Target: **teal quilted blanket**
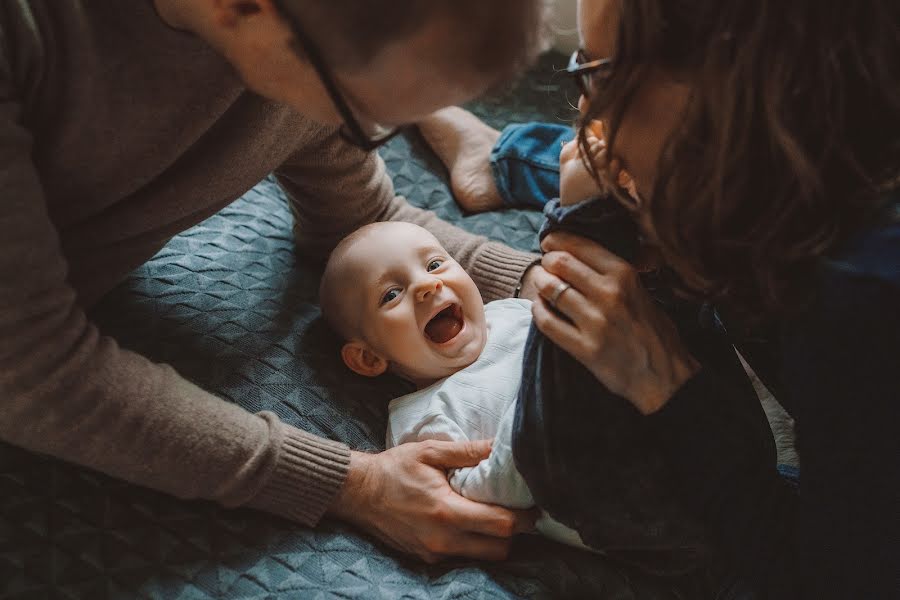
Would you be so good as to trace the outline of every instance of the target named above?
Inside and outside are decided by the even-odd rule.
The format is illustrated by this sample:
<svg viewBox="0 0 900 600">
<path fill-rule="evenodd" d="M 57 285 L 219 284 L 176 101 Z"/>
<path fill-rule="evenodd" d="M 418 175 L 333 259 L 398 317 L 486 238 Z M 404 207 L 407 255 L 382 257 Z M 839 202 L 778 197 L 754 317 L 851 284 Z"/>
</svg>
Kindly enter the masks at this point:
<svg viewBox="0 0 900 600">
<path fill-rule="evenodd" d="M 0 599 L 84 598 L 200 599 L 339 598 L 432 599 L 599 597 L 669 597 L 666 582 L 642 579 L 601 558 L 533 536 L 520 536 L 508 562 L 492 564 L 458 561 L 430 567 L 396 553 L 347 526 L 326 519 L 315 531 L 252 510 L 226 510 L 210 503 L 181 501 L 55 460 L 0 444 Z M 377 383 L 350 376 L 338 362 L 335 342 L 323 326 L 315 300 L 319 273 L 293 251 L 290 212 L 280 188 L 266 179 L 222 212 L 177 237 L 103 300 L 92 315 L 105 333 L 115 336 L 124 346 L 171 365 L 200 386 L 251 411 L 271 410 L 288 423 L 369 451 L 383 446 L 387 400 L 406 391 L 401 381 L 389 380 Z M 539 212 L 515 210 L 472 216 L 462 216 L 449 194 L 444 171 L 415 133 L 395 140 L 382 151 L 400 194 L 465 228 L 525 249 L 535 249 Z M 511 89 L 469 107 L 493 125 L 536 119 L 571 120 L 575 112 L 566 106 L 575 96 L 558 72 L 566 59 L 552 53 Z"/>
</svg>

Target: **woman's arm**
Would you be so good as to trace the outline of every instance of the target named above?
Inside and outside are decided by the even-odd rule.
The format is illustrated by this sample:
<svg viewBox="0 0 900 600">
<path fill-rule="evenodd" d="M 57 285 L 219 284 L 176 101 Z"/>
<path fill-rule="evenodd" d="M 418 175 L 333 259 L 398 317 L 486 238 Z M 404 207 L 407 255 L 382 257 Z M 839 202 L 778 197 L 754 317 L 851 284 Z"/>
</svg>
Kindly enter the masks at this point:
<svg viewBox="0 0 900 600">
<path fill-rule="evenodd" d="M 802 488 L 798 496 L 776 473 L 773 456 L 753 442 L 735 435 L 734 410 L 727 400 L 733 396 L 734 379 L 722 365 L 696 370 L 679 383 L 672 362 L 694 360 L 677 336 L 641 324 L 652 324 L 637 286 L 629 287 L 627 279 L 606 278 L 593 291 L 578 290 L 587 304 L 568 325 L 547 309 L 537 323 L 549 337 L 568 326 L 570 351 L 610 388 L 612 383 L 644 413 L 668 453 L 685 501 L 707 525 L 718 546 L 723 571 L 768 598 L 896 598 L 900 539 L 897 522 L 900 470 L 897 358 L 900 354 L 897 288 L 882 283 L 845 277 L 831 281 L 821 296 L 826 300 L 787 325 L 783 365 L 786 395 L 801 428 Z M 538 272 L 541 291 L 550 294 L 559 278 L 571 277 L 573 260 L 595 271 L 594 279 L 602 279 L 608 264 L 592 267 L 595 250 L 589 242 L 566 246 L 572 256 L 548 267 L 552 272 Z M 615 342 L 622 362 L 633 366 L 609 377 L 597 362 L 605 357 L 595 351 Z M 661 384 L 652 404 L 632 382 Z M 580 298 L 573 296 L 563 308 L 568 315 Z M 673 353 L 659 363 L 660 348 Z M 635 365 L 647 368 L 645 374 L 635 371 Z M 698 361 L 705 365 L 714 354 Z"/>
<path fill-rule="evenodd" d="M 612 392 L 628 399 L 643 415 L 655 412 L 686 382 L 699 370 L 699 365 L 680 339 L 675 325 L 641 285 L 637 272 L 631 265 L 599 244 L 571 233 L 557 231 L 544 238 L 542 267 L 533 269 L 533 279 L 543 301 L 533 302 L 534 323 L 548 338 L 583 364 Z M 555 299 L 554 308 L 567 318 L 562 318 L 550 308 L 549 299 Z M 556 293 L 562 283 L 571 285 L 563 293 Z"/>
<path fill-rule="evenodd" d="M 784 392 L 798 421 L 801 462 L 801 486 L 797 497 L 767 473 L 747 471 L 728 481 L 717 482 L 717 461 L 707 466 L 698 457 L 719 450 L 728 441 L 717 437 L 714 425 L 705 415 L 703 396 L 715 395 L 716 383 L 702 374 L 690 382 L 651 418 L 685 484 L 684 493 L 705 517 L 733 571 L 742 574 L 761 592 L 773 598 L 895 598 L 899 594 L 900 539 L 897 508 L 900 504 L 900 412 L 897 401 L 900 396 L 897 362 L 900 355 L 900 325 L 898 321 L 899 292 L 886 283 L 870 279 L 842 276 L 828 280 L 819 303 L 786 324 L 783 351 Z"/>
</svg>

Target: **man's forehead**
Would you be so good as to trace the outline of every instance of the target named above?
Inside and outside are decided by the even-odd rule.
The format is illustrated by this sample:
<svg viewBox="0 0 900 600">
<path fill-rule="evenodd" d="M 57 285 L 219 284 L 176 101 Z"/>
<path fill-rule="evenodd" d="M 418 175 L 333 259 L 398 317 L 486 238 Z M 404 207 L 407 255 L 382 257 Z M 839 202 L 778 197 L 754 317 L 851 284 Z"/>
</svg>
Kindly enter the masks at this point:
<svg viewBox="0 0 900 600">
<path fill-rule="evenodd" d="M 347 84 L 346 93 L 364 117 L 389 125 L 400 125 L 419 120 L 438 109 L 448 105 L 462 103 L 481 94 L 494 83 L 495 77 L 467 66 L 467 62 L 459 59 L 466 51 L 463 36 L 455 35 L 456 24 L 437 22 L 408 37 L 388 43 L 362 70 L 350 73 L 339 73 L 339 78 Z"/>
</svg>

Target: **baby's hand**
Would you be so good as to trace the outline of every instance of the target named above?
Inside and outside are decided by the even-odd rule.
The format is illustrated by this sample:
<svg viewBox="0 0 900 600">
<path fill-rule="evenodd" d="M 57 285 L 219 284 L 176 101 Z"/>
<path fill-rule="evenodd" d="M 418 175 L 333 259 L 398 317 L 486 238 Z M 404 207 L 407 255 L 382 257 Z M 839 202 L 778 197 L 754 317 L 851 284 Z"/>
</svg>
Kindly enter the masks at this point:
<svg viewBox="0 0 900 600">
<path fill-rule="evenodd" d="M 600 186 L 585 165 L 584 155 L 577 138 L 563 145 L 560 155 L 560 205 L 571 205 L 610 191 L 602 186 L 614 184 L 627 189 L 633 183 L 629 175 L 624 170 L 617 159 L 608 160 L 606 153 L 606 143 L 603 137 L 603 125 L 598 121 L 590 125 L 586 132 L 590 155 L 586 159 L 592 163 L 603 177 Z"/>
</svg>

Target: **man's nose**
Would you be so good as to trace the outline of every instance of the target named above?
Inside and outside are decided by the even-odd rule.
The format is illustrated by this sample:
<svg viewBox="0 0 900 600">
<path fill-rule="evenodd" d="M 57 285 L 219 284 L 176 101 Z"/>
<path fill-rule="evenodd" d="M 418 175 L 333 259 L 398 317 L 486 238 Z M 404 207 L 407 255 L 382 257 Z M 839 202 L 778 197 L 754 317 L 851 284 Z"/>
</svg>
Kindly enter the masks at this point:
<svg viewBox="0 0 900 600">
<path fill-rule="evenodd" d="M 420 281 L 417 286 L 416 293 L 416 297 L 418 301 L 422 301 L 437 293 L 442 289 L 443 285 L 442 281 L 438 278 L 434 277 L 428 277 Z"/>
</svg>

